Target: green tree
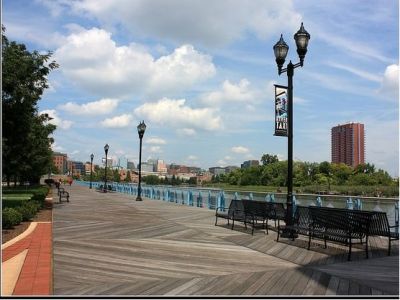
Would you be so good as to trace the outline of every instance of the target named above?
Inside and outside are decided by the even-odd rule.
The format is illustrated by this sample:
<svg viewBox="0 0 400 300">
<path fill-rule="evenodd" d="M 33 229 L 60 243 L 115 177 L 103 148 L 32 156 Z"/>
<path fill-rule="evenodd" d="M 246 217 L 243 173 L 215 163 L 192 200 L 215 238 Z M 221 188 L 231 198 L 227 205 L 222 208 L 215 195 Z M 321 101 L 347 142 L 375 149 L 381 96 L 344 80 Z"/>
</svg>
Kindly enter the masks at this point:
<svg viewBox="0 0 400 300">
<path fill-rule="evenodd" d="M 339 164 L 332 164 L 332 171 L 333 175 L 336 180 L 337 184 L 341 185 L 345 184 L 350 177 L 353 172 L 353 171 L 352 167 L 345 165 L 347 164 L 341 163 Z"/>
<path fill-rule="evenodd" d="M 197 177 L 190 177 L 190 178 L 187 183 L 190 185 L 196 185 L 197 183 Z"/>
<path fill-rule="evenodd" d="M 280 161 L 279 160 L 277 156 L 278 155 L 264 154 L 263 154 L 261 158 L 262 163 L 263 165 L 267 165 L 273 163 Z"/>
<path fill-rule="evenodd" d="M 2 25 L 2 123 L 3 127 L 2 138 L 2 168 L 8 184 L 11 180 L 18 181 L 28 180 L 33 184 L 38 182 L 41 175 L 48 173 L 51 162 L 51 145 L 53 141 L 49 136 L 56 128 L 47 123 L 51 119 L 47 116 L 39 116 L 37 104 L 46 88 L 48 88 L 47 77 L 50 71 L 58 67 L 54 61 L 47 63 L 53 53 L 41 54 L 37 51 L 29 52 L 25 45 L 9 41 L 5 35 L 5 29 Z"/>
<path fill-rule="evenodd" d="M 125 180 L 125 182 L 131 182 L 131 174 L 129 170 L 128 169 L 127 174 Z"/>
<path fill-rule="evenodd" d="M 113 172 L 113 181 L 116 182 L 120 182 L 120 176 L 119 171 L 118 169 L 114 169 Z"/>
<path fill-rule="evenodd" d="M 160 184 L 160 180 L 159 180 L 158 176 L 154 175 L 148 175 L 144 177 L 143 180 L 146 184 L 151 185 L 156 185 Z"/>
<path fill-rule="evenodd" d="M 328 190 L 330 190 L 332 174 L 332 167 L 331 163 L 330 163 L 326 161 L 320 163 L 319 168 L 320 173 L 327 179 L 328 183 Z"/>
</svg>

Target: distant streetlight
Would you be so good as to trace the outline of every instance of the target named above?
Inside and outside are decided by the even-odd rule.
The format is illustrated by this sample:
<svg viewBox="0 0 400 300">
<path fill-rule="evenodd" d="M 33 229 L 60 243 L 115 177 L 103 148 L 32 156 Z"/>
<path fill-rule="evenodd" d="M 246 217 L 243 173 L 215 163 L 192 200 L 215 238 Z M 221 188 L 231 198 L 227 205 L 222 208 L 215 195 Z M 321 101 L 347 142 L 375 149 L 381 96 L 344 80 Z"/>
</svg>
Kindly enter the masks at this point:
<svg viewBox="0 0 400 300">
<path fill-rule="evenodd" d="M 104 147 L 105 155 L 106 155 L 105 168 L 105 179 L 104 188 L 103 190 L 106 194 L 107 190 L 107 161 L 108 163 L 107 158 L 109 147 L 109 146 L 107 143 Z"/>
<path fill-rule="evenodd" d="M 90 156 L 91 160 L 90 169 L 90 187 L 88 188 L 92 189 L 92 168 L 93 170 L 92 166 L 93 162 L 94 154 L 91 154 Z"/>
<path fill-rule="evenodd" d="M 300 66 L 302 67 L 307 50 L 308 42 L 310 38 L 310 34 L 304 29 L 303 23 L 301 23 L 301 27 L 294 36 L 297 48 L 297 52 L 300 59 L 299 63 L 294 64 L 290 61 L 286 68 L 282 69 L 284 63 L 289 49 L 289 46 L 284 42 L 282 34 L 279 41 L 275 44 L 273 48 L 278 68 L 278 74 L 280 75 L 286 71 L 288 78 L 288 108 L 287 112 L 288 128 L 288 166 L 287 195 L 287 205 L 286 224 L 290 226 L 293 224 L 293 81 L 294 69 Z M 289 231 L 284 231 L 282 236 L 293 237 L 293 232 Z"/>
<path fill-rule="evenodd" d="M 143 121 L 138 124 L 137 129 L 140 141 L 139 161 L 139 177 L 138 190 L 138 194 L 136 200 L 137 201 L 142 201 L 141 194 L 141 163 L 142 145 L 142 139 L 146 129 L 146 125 L 145 125 L 144 121 Z"/>
</svg>

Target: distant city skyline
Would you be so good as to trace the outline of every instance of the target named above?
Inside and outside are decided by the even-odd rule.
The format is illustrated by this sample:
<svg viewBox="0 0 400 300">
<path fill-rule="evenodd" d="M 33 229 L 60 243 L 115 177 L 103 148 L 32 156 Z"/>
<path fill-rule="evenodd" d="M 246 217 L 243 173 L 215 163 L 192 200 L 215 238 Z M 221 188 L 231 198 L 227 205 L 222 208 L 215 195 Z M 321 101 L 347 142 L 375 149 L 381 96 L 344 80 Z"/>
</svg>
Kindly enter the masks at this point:
<svg viewBox="0 0 400 300">
<path fill-rule="evenodd" d="M 95 164 L 101 164 L 106 142 L 110 145 L 108 156 L 116 160 L 123 158 L 137 163 L 139 154 L 139 140 L 136 127 L 143 119 L 147 126 L 143 139 L 142 160 L 161 157 L 166 161 L 202 167 L 238 165 L 248 160 L 259 160 L 263 154 L 277 155 L 280 160 L 287 160 L 287 138 L 274 136 L 274 84 L 287 85 L 286 74 L 279 76 L 272 47 L 282 35 L 289 47 L 287 61 L 299 61 L 293 36 L 302 23 L 311 36 L 303 68 L 294 72 L 294 139 L 293 156 L 295 160 L 314 162 L 331 161 L 331 127 L 352 121 L 364 124 L 366 135 L 366 162 L 388 171 L 391 176 L 399 177 L 399 2 L 388 0 L 378 1 L 366 0 L 280 0 L 221 0 L 217 1 L 197 0 L 159 0 L 101 1 L 101 5 L 91 0 L 66 1 L 62 0 L 4 0 L 2 4 L 2 21 L 9 39 L 26 45 L 29 50 L 50 51 L 60 67 L 48 75 L 49 87 L 38 104 L 40 113 L 49 113 L 57 127 L 54 136 L 53 150 L 66 153 L 75 161 L 89 161 L 93 152 Z"/>
</svg>

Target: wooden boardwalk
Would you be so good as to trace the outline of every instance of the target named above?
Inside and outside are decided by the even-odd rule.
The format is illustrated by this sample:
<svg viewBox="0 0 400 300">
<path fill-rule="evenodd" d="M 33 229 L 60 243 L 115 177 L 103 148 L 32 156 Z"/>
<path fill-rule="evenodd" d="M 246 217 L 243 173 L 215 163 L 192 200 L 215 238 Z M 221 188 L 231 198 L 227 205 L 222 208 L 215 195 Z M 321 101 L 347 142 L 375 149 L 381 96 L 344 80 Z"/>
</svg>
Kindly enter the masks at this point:
<svg viewBox="0 0 400 300">
<path fill-rule="evenodd" d="M 276 242 L 276 234 L 272 229 L 267 236 L 262 230 L 256 230 L 253 237 L 240 223 L 231 231 L 224 220 L 220 219 L 219 225 L 214 227 L 214 211 L 206 209 L 148 199 L 138 203 L 134 197 L 118 193 L 99 193 L 86 187 L 74 185 L 66 188 L 71 194 L 70 203 L 54 204 L 53 215 L 53 283 L 54 295 L 127 295 L 131 296 L 150 295 L 154 296 L 219 295 L 399 295 L 399 267 L 398 242 L 393 242 L 393 256 L 387 256 L 387 239 L 371 238 L 370 260 L 364 258 L 365 253 L 362 248 L 354 248 L 353 262 L 347 262 L 347 247 L 327 243 L 329 248 L 323 249 L 323 243 L 316 241 L 308 252 L 306 239 L 301 238 L 291 241 L 286 239 Z"/>
</svg>

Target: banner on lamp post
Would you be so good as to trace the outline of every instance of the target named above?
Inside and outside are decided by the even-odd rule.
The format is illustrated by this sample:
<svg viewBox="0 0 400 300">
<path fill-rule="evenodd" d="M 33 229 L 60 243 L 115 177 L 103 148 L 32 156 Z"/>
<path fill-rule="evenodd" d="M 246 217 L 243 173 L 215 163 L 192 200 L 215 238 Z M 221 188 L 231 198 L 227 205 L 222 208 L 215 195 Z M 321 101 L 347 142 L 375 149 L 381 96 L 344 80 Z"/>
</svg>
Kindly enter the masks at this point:
<svg viewBox="0 0 400 300">
<path fill-rule="evenodd" d="M 288 96 L 288 87 L 279 85 L 274 85 L 275 87 L 275 131 L 274 135 L 277 136 L 288 136 L 287 127 L 287 118 Z"/>
</svg>

